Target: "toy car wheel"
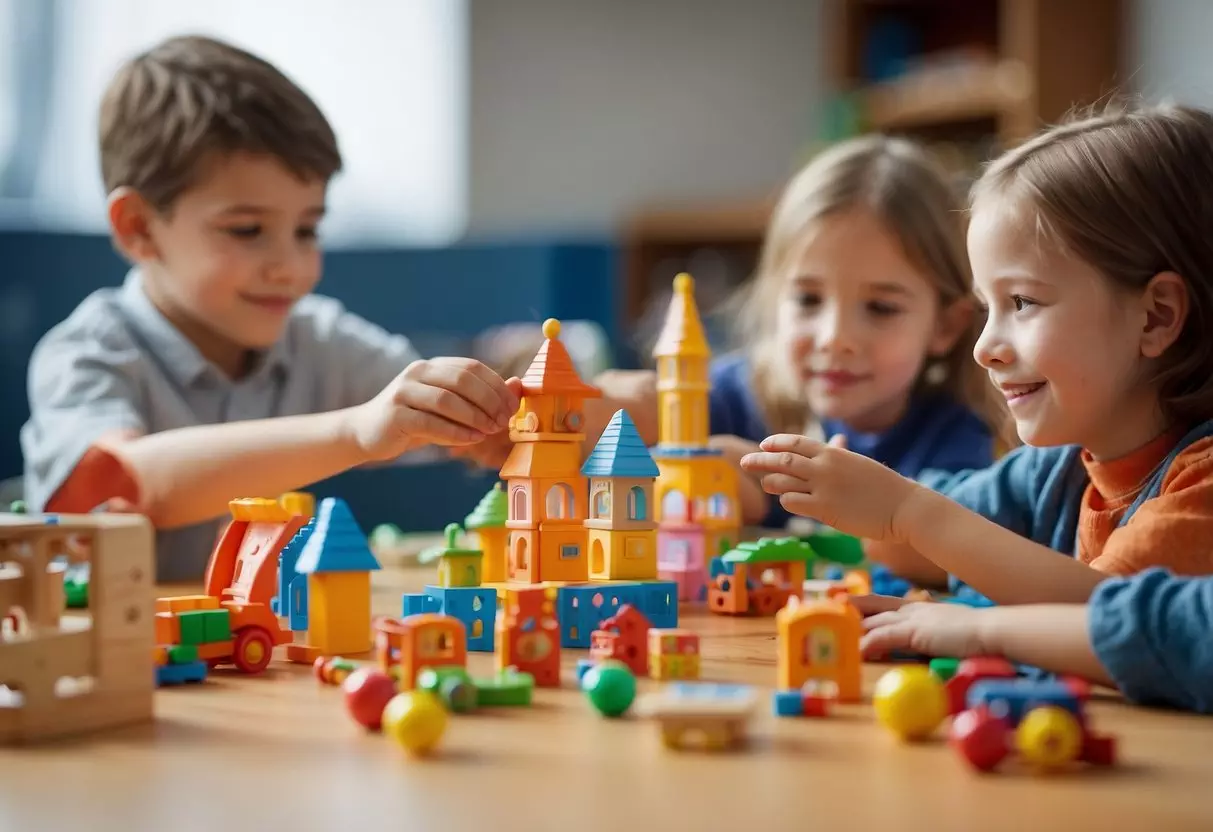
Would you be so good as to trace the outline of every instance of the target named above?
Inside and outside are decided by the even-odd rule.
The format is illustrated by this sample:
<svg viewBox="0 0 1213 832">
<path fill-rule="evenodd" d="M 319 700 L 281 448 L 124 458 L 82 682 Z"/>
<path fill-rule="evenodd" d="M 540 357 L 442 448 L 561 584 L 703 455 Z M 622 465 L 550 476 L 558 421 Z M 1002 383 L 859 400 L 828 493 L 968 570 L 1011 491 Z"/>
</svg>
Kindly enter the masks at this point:
<svg viewBox="0 0 1213 832">
<path fill-rule="evenodd" d="M 956 715 L 950 728 L 950 744 L 978 771 L 990 771 L 997 767 L 1009 753 L 1009 727 L 1004 720 L 994 716 L 984 707 L 963 711 Z"/>
<path fill-rule="evenodd" d="M 1016 744 L 1024 758 L 1030 763 L 1043 768 L 1055 768 L 1075 760 L 1080 754 L 1083 744 L 1083 730 L 1075 716 L 1065 709 L 1054 706 L 1041 706 L 1029 711 L 1022 719 L 1016 731 Z"/>
<path fill-rule="evenodd" d="M 256 674 L 264 671 L 272 658 L 273 646 L 273 641 L 268 632 L 259 627 L 247 627 L 238 632 L 235 639 L 233 651 L 233 663 L 242 672 L 250 674 Z"/>
</svg>

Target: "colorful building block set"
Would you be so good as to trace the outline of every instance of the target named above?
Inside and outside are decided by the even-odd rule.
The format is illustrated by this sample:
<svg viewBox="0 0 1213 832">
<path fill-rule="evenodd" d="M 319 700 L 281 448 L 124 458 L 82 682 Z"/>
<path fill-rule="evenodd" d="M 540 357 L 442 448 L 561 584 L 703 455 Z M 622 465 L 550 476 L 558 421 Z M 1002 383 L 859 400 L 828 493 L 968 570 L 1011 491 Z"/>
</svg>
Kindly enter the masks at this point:
<svg viewBox="0 0 1213 832">
<path fill-rule="evenodd" d="M 594 710 L 613 719 L 630 712 L 643 676 L 658 686 L 635 709 L 659 723 L 662 741 L 671 748 L 733 749 L 743 742 L 758 699 L 752 687 L 701 681 L 701 636 L 679 624 L 680 601 L 720 615 L 774 616 L 776 662 L 773 711 L 779 717 L 828 717 L 835 705 L 861 702 L 861 617 L 850 596 L 900 588 L 893 577 L 865 567 L 859 542 L 827 529 L 808 536 L 741 541 L 737 473 L 708 443 L 709 352 L 689 276 L 680 274 L 657 347 L 659 440 L 649 449 L 626 411 L 616 411 L 589 456 L 581 461 L 583 404 L 601 393 L 579 377 L 554 319 L 543 323 L 544 342 L 523 377 L 521 402 L 509 425 L 512 448 L 495 487 L 421 559 L 435 568 L 435 583 L 401 597 L 399 616 L 372 617 L 371 574 L 381 566 L 345 502 L 330 497 L 316 505 L 307 494 L 232 500 L 230 521 L 214 549 L 200 594 L 152 599 L 152 541 L 147 522 L 134 516 L 0 516 L 0 691 L 17 700 L 18 707 L 0 707 L 0 742 L 21 742 L 151 718 L 152 687 L 203 682 L 211 669 L 228 665 L 248 675 L 264 672 L 279 646 L 288 662 L 311 665 L 321 682 L 341 687 L 346 711 L 363 728 L 384 733 L 414 754 L 428 753 L 441 741 L 450 713 L 531 705 L 534 688 L 560 688 L 562 649 L 589 650 L 578 663 L 578 683 Z M 1035 683 L 1002 661 L 938 661 L 894 668 L 879 681 L 873 699 L 876 719 L 903 740 L 925 739 L 949 716 L 951 744 L 976 768 L 989 771 L 1014 754 L 1038 768 L 1114 761 L 1115 743 L 1091 729 L 1084 707 L 1086 688 L 1071 681 Z M 86 561 L 91 619 L 61 617 L 68 602 L 67 570 L 78 579 Z M 483 679 L 468 672 L 468 653 L 493 653 L 494 671 Z M 55 689 L 65 678 L 90 677 L 91 692 L 67 697 Z"/>
</svg>

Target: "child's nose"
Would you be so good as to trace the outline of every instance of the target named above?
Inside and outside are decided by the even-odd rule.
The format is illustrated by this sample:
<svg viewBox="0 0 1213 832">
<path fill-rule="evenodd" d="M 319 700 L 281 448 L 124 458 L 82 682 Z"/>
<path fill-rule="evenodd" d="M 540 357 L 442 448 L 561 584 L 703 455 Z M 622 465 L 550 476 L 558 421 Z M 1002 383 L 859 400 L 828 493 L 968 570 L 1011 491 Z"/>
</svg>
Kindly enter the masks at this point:
<svg viewBox="0 0 1213 832">
<path fill-rule="evenodd" d="M 820 349 L 836 351 L 849 351 L 855 349 L 858 336 L 858 328 L 857 323 L 842 307 L 835 305 L 824 310 L 819 320 L 818 345 Z"/>
<path fill-rule="evenodd" d="M 1013 351 L 1008 341 L 1004 338 L 993 328 L 988 323 L 979 336 L 974 346 L 973 355 L 978 364 L 986 368 L 996 365 L 1007 365 L 1013 360 Z"/>
</svg>

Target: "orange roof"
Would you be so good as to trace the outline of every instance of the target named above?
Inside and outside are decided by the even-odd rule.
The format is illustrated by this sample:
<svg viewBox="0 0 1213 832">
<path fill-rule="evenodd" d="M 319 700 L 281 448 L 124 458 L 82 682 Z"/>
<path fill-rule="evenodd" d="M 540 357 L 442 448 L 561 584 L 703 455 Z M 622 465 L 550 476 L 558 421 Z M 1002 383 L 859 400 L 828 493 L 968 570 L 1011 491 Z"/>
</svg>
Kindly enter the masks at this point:
<svg viewBox="0 0 1213 832">
<path fill-rule="evenodd" d="M 689 274 L 681 273 L 674 278 L 674 291 L 663 327 L 653 351 L 654 357 L 710 357 L 710 350 L 703 328 L 694 294 L 694 280 Z"/>
<path fill-rule="evenodd" d="M 567 350 L 559 339 L 560 323 L 557 319 L 549 319 L 542 324 L 545 341 L 521 380 L 524 395 L 573 395 L 585 398 L 596 398 L 602 396 L 599 389 L 582 381 Z"/>
</svg>

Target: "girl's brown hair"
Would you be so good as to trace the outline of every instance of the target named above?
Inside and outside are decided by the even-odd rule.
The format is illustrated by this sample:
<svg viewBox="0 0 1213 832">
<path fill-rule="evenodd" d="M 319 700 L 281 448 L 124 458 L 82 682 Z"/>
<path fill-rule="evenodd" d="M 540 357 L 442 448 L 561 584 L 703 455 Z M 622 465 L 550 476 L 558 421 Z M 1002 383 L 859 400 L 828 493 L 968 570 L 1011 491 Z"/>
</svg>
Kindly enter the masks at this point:
<svg viewBox="0 0 1213 832">
<path fill-rule="evenodd" d="M 870 134 L 840 143 L 816 156 L 787 185 L 771 217 L 755 275 L 741 295 L 737 318 L 737 335 L 749 354 L 753 389 L 773 431 L 803 431 L 812 418 L 799 385 L 786 371 L 776 338 L 775 318 L 788 263 L 815 225 L 828 216 L 858 209 L 872 212 L 899 241 L 910 261 L 931 277 L 938 292 L 940 309 L 971 298 L 972 280 L 965 248 L 963 203 L 944 171 L 923 148 L 909 140 Z M 982 418 L 996 437 L 1007 438 L 1005 407 L 971 354 L 981 327 L 977 317 L 947 355 L 935 360 L 946 371 L 939 386 Z"/>
<path fill-rule="evenodd" d="M 1133 106 L 1120 102 L 1097 115 L 1088 115 L 1050 129 L 993 161 L 974 186 L 971 203 L 977 208 L 987 199 L 997 199 L 1014 209 L 1028 209 L 1039 235 L 1094 267 L 1121 289 L 1140 292 L 1159 272 L 1175 272 L 1185 281 L 1189 296 L 1189 314 L 1176 342 L 1159 361 L 1148 383 L 1158 385 L 1163 413 L 1177 423 L 1202 421 L 1213 416 L 1213 201 L 1213 113 L 1184 106 Z"/>
</svg>

